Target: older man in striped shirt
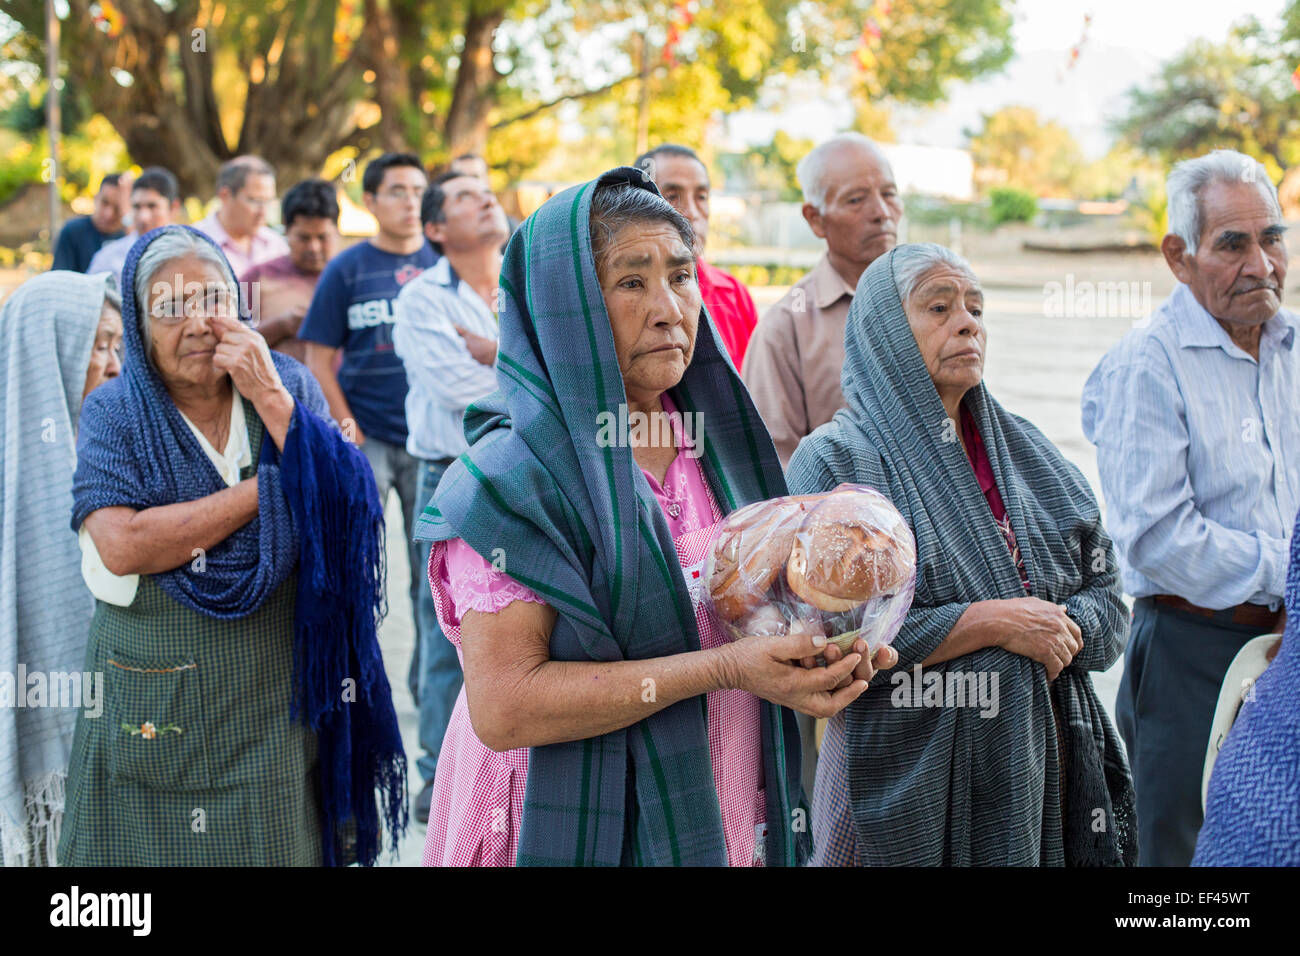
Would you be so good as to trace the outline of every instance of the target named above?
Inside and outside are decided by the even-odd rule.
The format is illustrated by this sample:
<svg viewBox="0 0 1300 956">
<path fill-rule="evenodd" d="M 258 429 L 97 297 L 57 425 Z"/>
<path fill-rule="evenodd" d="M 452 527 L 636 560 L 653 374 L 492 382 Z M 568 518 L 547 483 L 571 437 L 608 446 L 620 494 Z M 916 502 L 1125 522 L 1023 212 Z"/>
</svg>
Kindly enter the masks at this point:
<svg viewBox="0 0 1300 956">
<path fill-rule="evenodd" d="M 1169 231 L 1161 250 L 1180 284 L 1145 326 L 1131 332 L 1104 357 L 1085 385 L 1082 404 L 1084 433 L 1097 447 L 1109 529 L 1119 551 L 1124 588 L 1136 599 L 1116 719 L 1129 751 L 1137 797 L 1140 864 L 1188 866 L 1202 820 L 1199 784 L 1219 687 L 1234 656 L 1249 638 L 1281 629 L 1291 529 L 1300 505 L 1300 350 L 1295 343 L 1300 319 L 1281 308 L 1287 259 L 1279 202 L 1263 166 L 1243 154 L 1220 150 L 1176 165 L 1168 180 Z"/>
<path fill-rule="evenodd" d="M 468 448 L 463 429 L 463 416 L 469 403 L 496 390 L 497 290 L 502 259 L 501 246 L 509 234 L 505 214 L 486 182 L 468 174 L 449 172 L 434 179 L 424 193 L 420 212 L 425 234 L 443 259 L 404 286 L 394 305 L 393 347 L 403 362 L 409 384 L 405 408 L 408 427 L 407 451 L 419 461 L 416 514 L 429 502 L 446 468 Z M 428 581 L 421 582 L 416 603 L 417 645 L 408 679 L 419 710 L 419 741 L 425 753 L 416 763 L 425 782 L 415 804 L 417 821 L 427 821 L 441 743 L 463 679 L 455 649 L 441 633 Z M 421 564 L 411 571 L 424 577 L 431 546 L 423 541 Z"/>
</svg>

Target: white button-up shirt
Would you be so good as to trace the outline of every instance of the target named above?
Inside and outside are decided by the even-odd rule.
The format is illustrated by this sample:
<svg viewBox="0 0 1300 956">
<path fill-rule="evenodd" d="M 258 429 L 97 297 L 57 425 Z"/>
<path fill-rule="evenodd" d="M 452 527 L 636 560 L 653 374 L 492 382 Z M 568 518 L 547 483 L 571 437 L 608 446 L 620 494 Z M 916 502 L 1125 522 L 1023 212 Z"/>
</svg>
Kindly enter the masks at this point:
<svg viewBox="0 0 1300 956">
<path fill-rule="evenodd" d="M 457 276 L 446 257 L 404 286 L 394 304 L 393 344 L 404 365 L 409 385 L 405 407 L 408 430 L 407 451 L 422 460 L 436 460 L 458 456 L 468 449 L 463 427 L 464 412 L 470 403 L 498 389 L 495 368 L 476 361 L 455 326 L 495 341 L 499 337 L 496 315 L 472 287 Z"/>
<path fill-rule="evenodd" d="M 1082 403 L 1084 433 L 1097 446 L 1098 464 L 1107 506 L 1106 523 L 1119 552 L 1124 590 L 1136 597 L 1170 593 L 1207 608 L 1222 609 L 1248 601 L 1278 608 L 1284 593 L 1290 538 L 1300 506 L 1300 350 L 1296 349 L 1297 317 L 1282 309 L 1262 328 L 1258 361 L 1241 349 L 1184 285 L 1179 285 L 1144 327 L 1131 332 L 1105 355 L 1086 383 Z"/>
</svg>

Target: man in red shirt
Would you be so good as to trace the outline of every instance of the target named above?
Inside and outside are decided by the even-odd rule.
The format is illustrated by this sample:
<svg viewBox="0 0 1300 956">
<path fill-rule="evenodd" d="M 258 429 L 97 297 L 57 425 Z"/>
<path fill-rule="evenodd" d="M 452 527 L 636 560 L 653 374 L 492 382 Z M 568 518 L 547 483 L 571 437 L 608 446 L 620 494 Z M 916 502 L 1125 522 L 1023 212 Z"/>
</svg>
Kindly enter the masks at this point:
<svg viewBox="0 0 1300 956">
<path fill-rule="evenodd" d="M 690 221 L 694 231 L 698 279 L 703 301 L 737 369 L 741 368 L 745 351 L 758 319 L 754 303 L 746 288 L 731 275 L 706 263 L 702 257 L 708 230 L 710 181 L 707 169 L 693 150 L 679 145 L 662 144 L 639 156 L 634 164 L 647 172 L 665 198 Z"/>
</svg>

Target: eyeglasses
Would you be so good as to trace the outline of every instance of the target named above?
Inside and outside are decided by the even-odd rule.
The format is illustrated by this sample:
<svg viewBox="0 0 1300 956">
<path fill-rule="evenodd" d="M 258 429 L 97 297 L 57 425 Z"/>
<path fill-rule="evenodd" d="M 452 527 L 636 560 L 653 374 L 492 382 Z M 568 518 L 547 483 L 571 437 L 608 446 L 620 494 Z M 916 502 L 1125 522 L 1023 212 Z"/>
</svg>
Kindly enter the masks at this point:
<svg viewBox="0 0 1300 956">
<path fill-rule="evenodd" d="M 206 317 L 215 317 L 219 316 L 240 319 L 237 296 L 221 291 L 213 291 L 202 299 L 192 298 L 186 303 L 173 296 L 163 296 L 155 300 L 150 310 L 151 318 L 163 326 L 171 327 L 182 324 L 195 315 Z"/>
<path fill-rule="evenodd" d="M 422 198 L 424 189 L 408 189 L 399 187 L 380 191 L 379 196 L 383 198 L 394 199 L 398 201 L 414 200 L 418 201 Z"/>
</svg>

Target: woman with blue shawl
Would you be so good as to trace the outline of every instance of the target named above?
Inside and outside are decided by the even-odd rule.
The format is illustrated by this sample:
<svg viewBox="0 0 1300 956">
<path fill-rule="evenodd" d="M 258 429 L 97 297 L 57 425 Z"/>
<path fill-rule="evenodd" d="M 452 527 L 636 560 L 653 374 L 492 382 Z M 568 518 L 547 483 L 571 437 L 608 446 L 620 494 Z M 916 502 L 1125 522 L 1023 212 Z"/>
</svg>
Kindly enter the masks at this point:
<svg viewBox="0 0 1300 956">
<path fill-rule="evenodd" d="M 461 652 L 466 680 L 440 753 L 425 853 L 428 865 L 801 865 L 809 852 L 806 808 L 801 805 L 799 736 L 790 707 L 829 716 L 862 692 L 874 671 L 859 649 L 823 669 L 799 666 L 822 649 L 810 636 L 751 638 L 728 645 L 703 609 L 700 571 L 717 521 L 741 505 L 786 492 L 775 449 L 700 300 L 690 227 L 640 170 L 624 167 L 551 198 L 516 232 L 504 256 L 497 391 L 469 406 L 465 423 L 471 449 L 448 470 L 417 526 L 417 535 L 434 541 L 429 576 L 445 632 Z"/>
<path fill-rule="evenodd" d="M 965 259 L 935 244 L 901 245 L 872 263 L 859 282 L 849 313 L 842 384 L 847 407 L 799 444 L 786 472 L 792 494 L 828 491 L 843 481 L 867 484 L 887 495 L 911 525 L 918 546 L 915 601 L 894 644 L 901 662 L 827 725 L 812 801 L 815 863 L 826 865 L 1132 865 L 1136 855 L 1132 784 L 1119 740 L 1092 687 L 1090 674 L 1114 663 L 1128 626 L 1114 557 L 1095 496 L 1078 470 L 1030 423 L 1004 410 L 982 384 L 986 340 L 981 287 Z"/>
<path fill-rule="evenodd" d="M 332 865 L 373 862 L 379 850 L 381 815 L 395 840 L 405 824 L 405 761 L 375 633 L 382 600 L 382 520 L 369 467 L 328 420 L 327 406 L 314 380 L 298 362 L 268 350 L 262 337 L 241 321 L 235 276 L 217 245 L 193 228 L 170 226 L 148 232 L 132 246 L 123 271 L 124 374 L 89 397 L 82 412 L 71 524 L 81 538 L 83 575 L 96 601 L 84 668 L 105 674 L 106 701 L 99 719 L 78 718 L 59 861 L 65 865 Z"/>
<path fill-rule="evenodd" d="M 90 276 L 59 270 L 29 279 L 9 297 L 0 313 L 0 445 L 3 449 L 4 481 L 0 489 L 0 856 L 4 866 L 54 865 L 64 811 L 66 776 L 78 708 L 95 712 L 98 693 L 93 681 L 80 674 L 94 602 L 80 577 L 76 537 L 67 530 L 66 517 L 71 506 L 76 434 L 83 401 L 94 389 L 121 373 L 121 302 L 109 275 Z M 68 688 L 68 695 L 51 694 L 52 686 Z"/>
<path fill-rule="evenodd" d="M 1290 561 L 1285 595 L 1286 629 L 1276 656 L 1255 683 L 1214 763 L 1207 794 L 1205 819 L 1198 837 L 1192 866 L 1300 866 L 1300 705 L 1296 694 L 1300 683 L 1300 514 L 1291 538 Z"/>
</svg>

